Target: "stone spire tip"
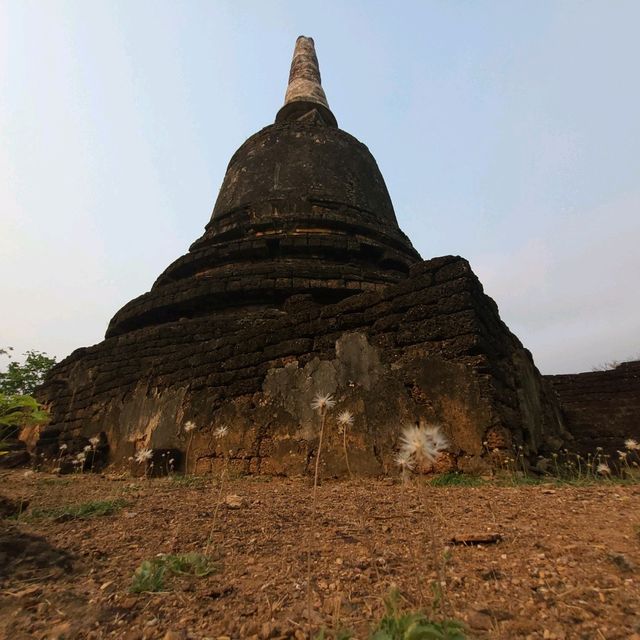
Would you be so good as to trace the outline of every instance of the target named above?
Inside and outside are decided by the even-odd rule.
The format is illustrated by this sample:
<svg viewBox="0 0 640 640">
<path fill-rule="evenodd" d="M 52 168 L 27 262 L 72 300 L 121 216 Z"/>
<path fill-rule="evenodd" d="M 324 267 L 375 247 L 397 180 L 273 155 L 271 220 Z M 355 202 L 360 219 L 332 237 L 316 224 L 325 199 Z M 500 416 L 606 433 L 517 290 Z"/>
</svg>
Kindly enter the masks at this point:
<svg viewBox="0 0 640 640">
<path fill-rule="evenodd" d="M 337 126 L 336 120 L 330 109 L 323 89 L 321 85 L 321 78 L 313 38 L 300 35 L 296 40 L 285 98 L 285 103 L 276 116 L 276 122 L 296 120 L 307 120 L 320 121 L 329 126 Z"/>
</svg>

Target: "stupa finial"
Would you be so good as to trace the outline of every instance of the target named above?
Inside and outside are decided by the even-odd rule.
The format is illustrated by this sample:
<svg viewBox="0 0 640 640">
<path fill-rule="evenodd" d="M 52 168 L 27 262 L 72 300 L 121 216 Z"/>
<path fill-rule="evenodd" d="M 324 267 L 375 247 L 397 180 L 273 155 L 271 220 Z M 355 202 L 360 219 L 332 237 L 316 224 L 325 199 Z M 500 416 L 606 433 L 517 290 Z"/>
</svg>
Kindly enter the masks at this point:
<svg viewBox="0 0 640 640">
<path fill-rule="evenodd" d="M 276 122 L 291 120 L 297 120 L 312 121 L 330 126 L 337 126 L 337 122 L 329 107 L 324 91 L 321 85 L 321 77 L 313 39 L 309 37 L 299 36 L 296 41 L 285 99 L 285 103 L 276 116 Z"/>
</svg>

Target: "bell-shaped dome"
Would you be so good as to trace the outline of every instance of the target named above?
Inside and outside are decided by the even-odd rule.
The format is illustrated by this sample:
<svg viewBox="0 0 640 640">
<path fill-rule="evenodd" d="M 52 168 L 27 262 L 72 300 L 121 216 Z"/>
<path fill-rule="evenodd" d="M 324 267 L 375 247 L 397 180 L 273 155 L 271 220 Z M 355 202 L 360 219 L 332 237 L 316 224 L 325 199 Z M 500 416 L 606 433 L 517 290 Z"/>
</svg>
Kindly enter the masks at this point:
<svg viewBox="0 0 640 640">
<path fill-rule="evenodd" d="M 307 294 L 317 303 L 334 302 L 357 292 L 382 287 L 406 277 L 410 265 L 421 258 L 398 226 L 388 191 L 375 160 L 364 144 L 338 128 L 320 84 L 320 76 L 312 38 L 300 37 L 296 44 L 285 104 L 278 114 L 275 123 L 249 138 L 231 158 L 211 219 L 203 236 L 190 247 L 189 253 L 175 261 L 157 280 L 151 291 L 128 303 L 110 322 L 107 337 L 142 327 L 210 313 L 250 313 L 281 306 L 293 295 Z"/>
</svg>

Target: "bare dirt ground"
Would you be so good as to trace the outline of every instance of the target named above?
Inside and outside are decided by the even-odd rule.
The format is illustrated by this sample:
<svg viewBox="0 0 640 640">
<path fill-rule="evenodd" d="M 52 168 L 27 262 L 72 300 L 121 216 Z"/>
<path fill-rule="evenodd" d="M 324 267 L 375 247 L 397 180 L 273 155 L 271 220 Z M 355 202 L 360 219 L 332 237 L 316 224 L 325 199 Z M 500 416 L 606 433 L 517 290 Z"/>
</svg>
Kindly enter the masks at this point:
<svg viewBox="0 0 640 640">
<path fill-rule="evenodd" d="M 395 584 L 407 609 L 425 609 L 434 619 L 457 618 L 466 624 L 468 638 L 640 639 L 640 485 L 600 484 L 584 487 L 545 485 L 527 486 L 437 487 L 375 480 L 326 481 L 318 488 L 317 521 L 312 527 L 312 489 L 307 479 L 247 478 L 226 479 L 220 492 L 218 479 L 192 479 L 191 484 L 168 479 L 149 480 L 86 475 L 61 478 L 15 471 L 1 476 L 0 489 L 5 496 L 29 498 L 30 508 L 18 519 L 0 521 L 0 637 L 13 640 L 67 638 L 181 639 L 307 638 L 307 549 L 311 547 L 312 621 L 314 633 L 324 627 L 330 639 L 340 627 L 352 630 L 355 638 L 364 639 L 384 611 L 383 598 Z M 208 542 L 218 570 L 207 577 L 177 577 L 167 581 L 163 592 L 130 594 L 133 572 L 144 561 L 161 554 L 204 552 Z M 115 499 L 127 501 L 116 514 L 83 519 L 29 516 L 34 509 Z M 500 534 L 499 543 L 469 546 L 450 544 L 455 535 Z"/>
</svg>

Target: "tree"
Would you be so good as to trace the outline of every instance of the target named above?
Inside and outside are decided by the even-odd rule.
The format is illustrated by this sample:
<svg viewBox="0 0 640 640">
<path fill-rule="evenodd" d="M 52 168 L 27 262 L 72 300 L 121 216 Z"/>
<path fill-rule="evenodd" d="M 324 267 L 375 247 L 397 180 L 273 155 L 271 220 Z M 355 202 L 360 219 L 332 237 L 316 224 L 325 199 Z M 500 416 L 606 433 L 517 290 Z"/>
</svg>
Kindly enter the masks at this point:
<svg viewBox="0 0 640 640">
<path fill-rule="evenodd" d="M 55 357 L 50 357 L 46 353 L 35 350 L 30 350 L 23 354 L 25 359 L 23 365 L 15 360 L 10 360 L 6 372 L 0 372 L 0 393 L 12 396 L 13 395 L 24 396 L 33 394 L 34 390 L 42 383 L 46 374 L 56 362 Z M 11 356 L 12 347 L 5 349 L 0 349 L 0 355 Z"/>
<path fill-rule="evenodd" d="M 7 395 L 0 393 L 0 441 L 10 438 L 16 437 L 20 429 L 23 425 L 28 423 L 35 424 L 42 424 L 48 420 L 48 413 L 40 407 L 36 400 L 32 397 L 27 395 Z"/>
</svg>

